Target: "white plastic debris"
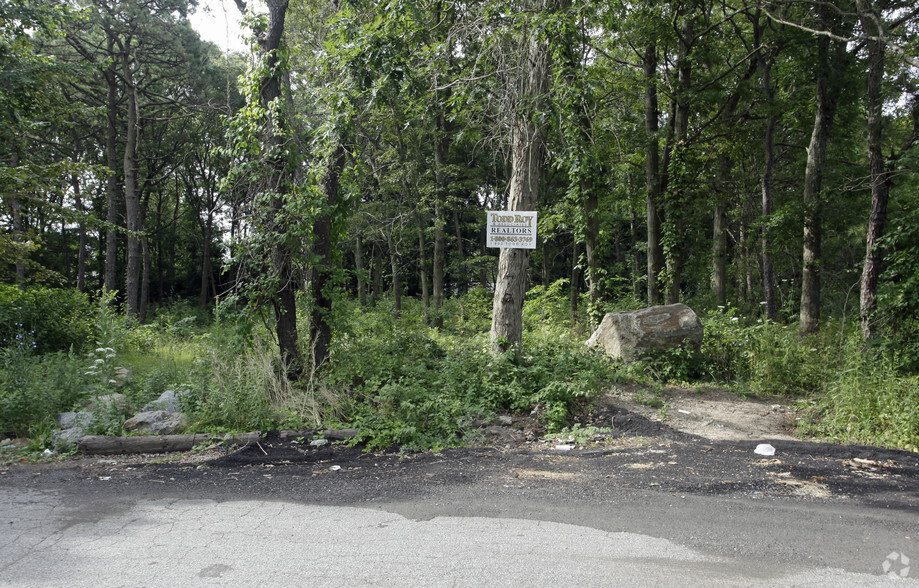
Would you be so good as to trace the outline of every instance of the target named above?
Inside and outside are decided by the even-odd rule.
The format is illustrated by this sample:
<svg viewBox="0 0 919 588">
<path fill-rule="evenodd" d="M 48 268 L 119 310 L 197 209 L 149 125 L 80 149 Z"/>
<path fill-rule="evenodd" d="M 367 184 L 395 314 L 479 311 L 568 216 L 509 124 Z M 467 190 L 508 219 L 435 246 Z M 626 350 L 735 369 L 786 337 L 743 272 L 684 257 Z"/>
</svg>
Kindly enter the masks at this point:
<svg viewBox="0 0 919 588">
<path fill-rule="evenodd" d="M 316 447 L 320 447 L 328 444 L 328 440 L 324 439 L 316 439 L 311 442 L 310 445 Z"/>
<path fill-rule="evenodd" d="M 576 446 L 569 444 L 560 444 L 555 446 L 555 449 L 559 451 L 568 451 L 572 450 Z"/>
<path fill-rule="evenodd" d="M 46 449 L 43 451 L 43 455 L 45 456 L 49 456 L 53 455 L 53 453 L 50 449 Z"/>
<path fill-rule="evenodd" d="M 772 445 L 768 444 L 758 444 L 754 451 L 755 454 L 766 456 L 771 456 L 775 455 L 776 449 Z"/>
<path fill-rule="evenodd" d="M 337 471 L 341 470 L 341 466 L 337 465 L 333 465 L 328 468 L 332 471 Z"/>
<path fill-rule="evenodd" d="M 679 413 L 688 415 L 692 413 L 691 412 L 687 410 L 679 409 L 678 411 Z"/>
</svg>

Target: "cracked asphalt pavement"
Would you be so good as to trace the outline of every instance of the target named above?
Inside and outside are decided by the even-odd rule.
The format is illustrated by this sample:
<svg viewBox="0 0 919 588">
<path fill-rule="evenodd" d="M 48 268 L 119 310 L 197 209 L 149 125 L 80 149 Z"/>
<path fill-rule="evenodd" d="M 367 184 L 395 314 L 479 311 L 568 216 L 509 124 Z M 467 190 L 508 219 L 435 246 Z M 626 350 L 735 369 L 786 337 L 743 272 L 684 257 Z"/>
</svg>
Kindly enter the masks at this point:
<svg viewBox="0 0 919 588">
<path fill-rule="evenodd" d="M 919 455 L 907 452 L 773 440 L 776 456 L 764 457 L 752 452 L 758 442 L 717 442 L 661 428 L 655 434 L 610 436 L 565 452 L 540 442 L 422 453 L 372 453 L 341 445 L 315 448 L 270 436 L 231 454 L 188 454 L 157 459 L 107 456 L 41 464 L 11 464 L 0 468 L 0 586 L 285 586 L 310 583 L 332 586 L 582 585 L 587 586 L 850 586 L 919 585 Z"/>
</svg>

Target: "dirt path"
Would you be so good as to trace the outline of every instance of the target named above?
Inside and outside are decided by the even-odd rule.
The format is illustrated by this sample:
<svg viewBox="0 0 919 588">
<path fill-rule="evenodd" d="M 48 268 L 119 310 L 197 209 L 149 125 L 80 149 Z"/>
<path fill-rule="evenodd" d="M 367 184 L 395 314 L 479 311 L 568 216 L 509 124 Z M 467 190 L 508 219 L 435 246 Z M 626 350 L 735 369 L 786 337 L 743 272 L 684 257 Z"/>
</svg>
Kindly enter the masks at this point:
<svg viewBox="0 0 919 588">
<path fill-rule="evenodd" d="M 788 440 L 800 439 L 794 433 L 796 414 L 793 407 L 785 403 L 744 398 L 722 388 L 707 387 L 689 388 L 670 386 L 657 393 L 639 385 L 617 385 L 606 398 L 601 401 L 601 406 L 616 408 L 638 414 L 652 421 L 660 422 L 678 431 L 718 441 L 761 440 L 771 439 Z"/>
</svg>

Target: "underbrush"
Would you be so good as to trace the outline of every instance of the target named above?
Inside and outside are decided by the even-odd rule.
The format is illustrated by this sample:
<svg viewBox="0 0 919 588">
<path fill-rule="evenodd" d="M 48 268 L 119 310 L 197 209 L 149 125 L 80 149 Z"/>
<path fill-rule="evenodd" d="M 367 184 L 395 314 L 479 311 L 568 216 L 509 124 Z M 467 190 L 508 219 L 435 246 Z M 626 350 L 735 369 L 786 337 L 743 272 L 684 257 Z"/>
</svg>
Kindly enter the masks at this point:
<svg viewBox="0 0 919 588">
<path fill-rule="evenodd" d="M 541 416 L 548 430 L 561 429 L 577 407 L 598 397 L 615 374 L 615 369 L 606 358 L 584 347 L 582 342 L 562 337 L 548 337 L 544 331 L 527 334 L 522 355 L 510 353 L 495 357 L 489 353 L 487 333 L 470 336 L 463 332 L 433 329 L 423 324 L 421 308 L 409 303 L 398 320 L 383 307 L 370 312 L 355 307 L 348 317 L 347 324 L 338 336 L 327 381 L 345 397 L 341 418 L 364 431 L 364 440 L 372 446 L 441 447 L 466 443 L 474 439 L 480 425 L 497 412 L 532 412 Z"/>
<path fill-rule="evenodd" d="M 829 320 L 814 337 L 800 337 L 795 326 L 748 320 L 730 308 L 701 315 L 706 333 L 700 350 L 673 349 L 627 365 L 616 364 L 583 345 L 589 333 L 584 324 L 570 319 L 564 283 L 532 289 L 524 306 L 524 352 L 492 356 L 487 349 L 492 295 L 481 289 L 451 300 L 427 322 L 420 301 L 406 299 L 398 319 L 386 300 L 369 309 L 347 299 L 336 302 L 332 357 L 327 366 L 294 382 L 279 367 L 277 345 L 260 316 L 229 299 L 211 316 L 185 304 L 157 309 L 148 325 L 125 319 L 106 297 L 89 307 L 83 298 L 47 292 L 22 297 L 7 291 L 2 317 L 39 317 L 48 300 L 74 300 L 80 315 L 69 318 L 71 330 L 29 322 L 36 339 L 0 348 L 0 436 L 30 436 L 39 444 L 49 440 L 56 413 L 83 409 L 95 398 L 118 392 L 125 401 L 99 417 L 92 432 L 119 435 L 126 415 L 167 390 L 183 391 L 192 433 L 353 426 L 370 447 L 438 448 L 480 442 L 481 427 L 500 413 L 535 413 L 548 433 L 568 428 L 571 416 L 598 399 L 613 381 L 634 380 L 656 387 L 668 383 L 727 385 L 742 394 L 786 397 L 805 406 L 801 432 L 836 442 L 870 444 L 916 450 L 919 446 L 919 378 L 910 371 L 916 358 L 899 356 L 888 346 L 865 347 L 855 324 Z M 57 348 L 70 340 L 68 349 L 43 353 L 39 350 Z M 19 328 L 27 323 L 18 318 L 6 322 Z"/>
</svg>

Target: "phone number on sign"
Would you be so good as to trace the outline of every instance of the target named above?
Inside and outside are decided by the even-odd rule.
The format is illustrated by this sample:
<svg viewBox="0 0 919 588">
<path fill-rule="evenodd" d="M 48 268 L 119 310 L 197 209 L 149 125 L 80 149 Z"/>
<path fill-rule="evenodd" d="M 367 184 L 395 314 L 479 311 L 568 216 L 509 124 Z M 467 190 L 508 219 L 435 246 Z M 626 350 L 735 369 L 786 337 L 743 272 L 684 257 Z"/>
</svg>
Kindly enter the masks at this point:
<svg viewBox="0 0 919 588">
<path fill-rule="evenodd" d="M 492 236 L 491 240 L 495 242 L 523 243 L 529 243 L 533 242 L 534 237 L 524 236 Z"/>
</svg>

